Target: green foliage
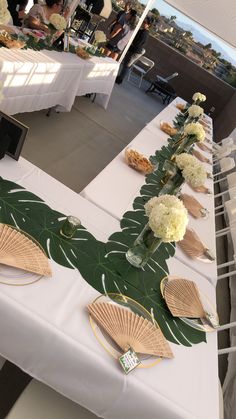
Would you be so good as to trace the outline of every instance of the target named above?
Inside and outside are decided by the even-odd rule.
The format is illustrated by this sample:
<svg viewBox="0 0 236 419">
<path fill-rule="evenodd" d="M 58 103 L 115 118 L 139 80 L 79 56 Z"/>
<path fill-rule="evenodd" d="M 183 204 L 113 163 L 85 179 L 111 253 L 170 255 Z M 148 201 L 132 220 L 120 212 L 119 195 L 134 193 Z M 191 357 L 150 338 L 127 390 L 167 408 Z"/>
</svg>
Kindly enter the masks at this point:
<svg viewBox="0 0 236 419">
<path fill-rule="evenodd" d="M 205 45 L 204 48 L 205 49 L 211 49 L 212 48 L 212 44 L 210 43 L 209 43 Z"/>
<path fill-rule="evenodd" d="M 160 15 L 160 11 L 159 13 L 158 9 L 154 8 L 150 10 L 152 11 L 151 12 L 156 16 L 154 17 L 159 17 Z"/>
</svg>

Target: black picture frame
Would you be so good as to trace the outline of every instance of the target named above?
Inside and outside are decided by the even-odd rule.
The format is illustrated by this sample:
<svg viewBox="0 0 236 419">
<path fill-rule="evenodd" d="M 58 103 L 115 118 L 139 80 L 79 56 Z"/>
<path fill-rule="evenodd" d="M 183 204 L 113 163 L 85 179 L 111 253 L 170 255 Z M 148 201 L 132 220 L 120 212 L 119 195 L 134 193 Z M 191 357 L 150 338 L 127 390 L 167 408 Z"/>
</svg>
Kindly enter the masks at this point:
<svg viewBox="0 0 236 419">
<path fill-rule="evenodd" d="M 0 111 L 0 142 L 8 144 L 5 153 L 14 159 L 18 160 L 20 156 L 29 128 L 23 124 L 13 117 Z M 8 140 L 6 142 L 6 135 Z"/>
</svg>

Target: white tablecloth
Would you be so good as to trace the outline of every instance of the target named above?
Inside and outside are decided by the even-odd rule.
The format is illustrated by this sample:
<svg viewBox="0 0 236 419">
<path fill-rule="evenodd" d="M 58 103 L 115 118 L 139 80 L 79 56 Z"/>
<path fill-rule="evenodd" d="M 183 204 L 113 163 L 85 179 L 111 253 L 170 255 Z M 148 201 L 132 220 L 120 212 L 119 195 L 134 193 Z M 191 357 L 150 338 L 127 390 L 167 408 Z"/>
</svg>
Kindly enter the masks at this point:
<svg viewBox="0 0 236 419">
<path fill-rule="evenodd" d="M 24 112 L 30 112 L 49 108 L 60 104 L 60 110 L 70 111 L 76 97 L 88 93 L 98 93 L 97 101 L 106 109 L 111 94 L 119 66 L 117 62 L 109 58 L 105 58 L 93 57 L 88 60 L 83 60 L 74 54 L 68 53 L 51 51 L 17 50 L 11 50 L 4 48 L 0 48 L 0 81 L 3 82 L 3 89 L 4 99 L 1 104 L 1 110 L 9 114 L 14 114 Z"/>
<path fill-rule="evenodd" d="M 30 374 L 103 418 L 112 419 L 124 418 L 151 419 L 158 417 L 168 419 L 199 419 L 218 418 L 218 393 L 217 338 L 215 333 L 207 334 L 207 343 L 202 343 L 189 348 L 180 345 L 170 344 L 176 357 L 172 360 L 163 360 L 157 365 L 149 369 L 140 369 L 127 376 L 121 370 L 117 362 L 97 342 L 90 327 L 86 306 L 99 294 L 85 282 L 78 271 L 67 269 L 51 261 L 53 272 L 53 279 L 43 279 L 36 283 L 25 287 L 12 287 L 0 284 L 0 353 Z M 110 234 L 119 228 L 119 222 L 73 192 L 34 166 L 22 159 L 18 163 L 6 157 L 1 163 L 1 176 L 18 183 L 39 196 L 55 209 L 79 216 L 86 227 L 100 240 L 106 240 Z M 213 286 L 201 275 L 193 271 L 173 257 L 168 263 L 171 273 L 193 279 L 208 298 L 215 302 L 215 291 Z"/>
<path fill-rule="evenodd" d="M 139 193 L 141 187 L 145 181 L 144 176 L 130 168 L 126 163 L 124 157 L 124 149 L 123 151 L 114 158 L 98 175 L 80 194 L 95 204 L 102 209 L 106 211 L 111 215 L 120 220 L 126 211 L 132 209 L 133 200 Z M 178 112 L 175 106 L 176 102 L 180 102 L 181 98 L 178 98 L 154 118 L 131 142 L 128 146 L 148 156 L 154 155 L 156 150 L 167 144 L 168 135 L 160 130 L 160 122 L 163 121 L 171 123 Z M 208 248 L 216 255 L 215 230 L 214 203 L 213 195 L 194 192 L 189 186 L 185 184 L 181 191 L 194 196 L 203 206 L 209 210 L 209 215 L 207 219 L 195 219 L 189 215 L 189 227 L 194 229 Z M 208 278 L 212 283 L 216 284 L 217 279 L 216 262 L 210 263 L 191 259 L 184 254 L 181 249 L 177 246 L 176 252 L 175 256 L 181 260 L 190 267 Z M 208 178 L 205 185 L 213 192 L 213 181 Z M 211 154 L 202 152 L 196 145 L 196 147 L 202 154 L 211 159 Z M 211 173 L 211 164 L 204 163 L 206 169 Z"/>
</svg>

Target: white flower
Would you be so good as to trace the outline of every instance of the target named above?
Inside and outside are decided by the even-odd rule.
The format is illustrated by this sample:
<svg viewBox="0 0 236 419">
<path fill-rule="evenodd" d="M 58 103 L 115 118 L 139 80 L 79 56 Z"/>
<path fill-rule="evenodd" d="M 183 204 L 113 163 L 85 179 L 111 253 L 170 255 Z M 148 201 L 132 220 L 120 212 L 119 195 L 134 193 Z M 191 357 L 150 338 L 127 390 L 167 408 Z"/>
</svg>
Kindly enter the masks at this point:
<svg viewBox="0 0 236 419">
<path fill-rule="evenodd" d="M 182 201 L 181 201 L 177 198 L 175 196 L 169 195 L 165 194 L 167 195 L 162 195 L 158 197 L 154 197 L 150 199 L 149 200 L 144 206 L 146 214 L 148 217 L 150 215 L 151 211 L 156 204 L 158 204 L 162 203 L 167 207 L 173 207 L 173 206 L 177 207 L 181 209 L 182 207 Z"/>
<path fill-rule="evenodd" d="M 193 105 L 188 108 L 188 113 L 190 117 L 196 118 L 202 116 L 204 112 L 203 108 L 197 105 Z"/>
<path fill-rule="evenodd" d="M 199 164 L 198 160 L 193 156 L 191 154 L 183 153 L 181 154 L 180 154 L 175 157 L 175 161 L 177 165 L 180 170 L 183 170 L 186 166 L 191 165 Z"/>
<path fill-rule="evenodd" d="M 168 195 L 163 195 L 163 196 L 151 198 L 145 205 L 146 214 L 149 216 L 149 226 L 153 231 L 155 236 L 161 238 L 163 242 L 179 241 L 183 239 L 188 222 L 188 218 L 187 211 L 183 204 L 179 199 L 174 196 Z"/>
<path fill-rule="evenodd" d="M 194 188 L 202 186 L 205 182 L 207 178 L 207 173 L 204 167 L 199 163 L 198 163 L 194 165 L 188 165 L 183 169 L 182 174 L 185 180 Z"/>
<path fill-rule="evenodd" d="M 197 122 L 195 123 L 191 123 L 187 124 L 184 128 L 184 133 L 187 135 L 191 135 L 195 136 L 197 141 L 204 141 L 205 137 L 205 132 L 201 124 Z"/>
<path fill-rule="evenodd" d="M 56 30 L 60 31 L 65 29 L 67 25 L 67 23 L 64 17 L 58 14 L 55 13 L 51 15 L 49 19 L 50 24 L 53 25 Z"/>
<path fill-rule="evenodd" d="M 97 43 L 101 43 L 106 42 L 106 36 L 104 32 L 99 30 L 97 30 L 96 32 L 95 30 L 94 37 L 94 38 Z"/>
<path fill-rule="evenodd" d="M 0 0 L 0 24 L 2 25 L 6 25 L 11 23 L 12 21 L 11 15 L 8 9 L 8 5 L 7 0 Z"/>
<path fill-rule="evenodd" d="M 199 92 L 196 92 L 192 97 L 193 101 L 195 102 L 197 101 L 202 102 L 206 101 L 206 96 L 203 94 Z"/>
</svg>

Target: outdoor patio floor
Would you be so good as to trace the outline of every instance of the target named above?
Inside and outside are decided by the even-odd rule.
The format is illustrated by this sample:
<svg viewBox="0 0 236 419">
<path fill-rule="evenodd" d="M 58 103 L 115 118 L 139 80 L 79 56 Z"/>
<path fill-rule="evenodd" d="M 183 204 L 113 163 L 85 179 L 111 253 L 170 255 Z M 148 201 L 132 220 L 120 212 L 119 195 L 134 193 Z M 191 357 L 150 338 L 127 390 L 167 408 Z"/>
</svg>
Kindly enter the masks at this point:
<svg viewBox="0 0 236 419">
<path fill-rule="evenodd" d="M 154 94 L 144 94 L 148 82 L 144 82 L 141 89 L 130 83 L 126 82 L 119 86 L 115 84 L 107 110 L 102 108 L 88 98 L 82 97 L 77 98 L 70 113 L 58 113 L 52 112 L 50 117 L 46 117 L 46 111 L 42 111 L 17 115 L 15 116 L 30 128 L 27 140 L 24 146 L 22 155 L 27 159 L 75 191 L 80 192 L 115 156 L 139 133 L 141 129 L 161 111 L 164 107 L 160 98 Z"/>
</svg>

